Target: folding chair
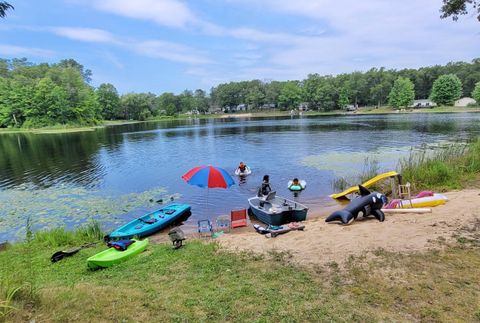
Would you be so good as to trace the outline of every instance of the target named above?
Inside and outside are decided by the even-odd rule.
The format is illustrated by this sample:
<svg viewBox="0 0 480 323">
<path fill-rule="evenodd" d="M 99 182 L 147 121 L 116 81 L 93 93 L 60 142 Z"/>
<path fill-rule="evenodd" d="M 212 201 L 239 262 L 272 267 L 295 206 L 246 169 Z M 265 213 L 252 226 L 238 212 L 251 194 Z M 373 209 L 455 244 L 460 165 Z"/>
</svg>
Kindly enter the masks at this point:
<svg viewBox="0 0 480 323">
<path fill-rule="evenodd" d="M 213 228 L 211 223 L 210 220 L 199 220 L 198 223 L 198 231 L 201 237 L 205 238 L 206 237 L 211 237 L 213 233 Z"/>
<path fill-rule="evenodd" d="M 232 210 L 231 213 L 231 226 L 232 228 L 243 227 L 248 225 L 247 220 L 247 210 L 245 209 L 242 209 L 238 210 Z"/>
<path fill-rule="evenodd" d="M 227 216 L 218 216 L 216 220 L 216 231 L 220 232 L 218 231 L 230 232 L 231 221 L 229 217 Z"/>
</svg>

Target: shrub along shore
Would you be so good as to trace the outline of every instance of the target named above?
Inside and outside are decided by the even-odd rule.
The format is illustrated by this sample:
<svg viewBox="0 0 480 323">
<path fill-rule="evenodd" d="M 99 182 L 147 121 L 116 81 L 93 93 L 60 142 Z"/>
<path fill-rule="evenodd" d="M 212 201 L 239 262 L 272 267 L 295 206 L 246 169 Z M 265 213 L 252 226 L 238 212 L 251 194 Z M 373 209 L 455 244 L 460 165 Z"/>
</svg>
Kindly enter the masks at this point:
<svg viewBox="0 0 480 323">
<path fill-rule="evenodd" d="M 342 267 L 335 262 L 312 268 L 301 267 L 288 261 L 288 253 L 272 252 L 267 255 L 234 252 L 221 249 L 215 242 L 187 241 L 186 247 L 174 251 L 168 244 L 150 245 L 144 253 L 112 268 L 95 271 L 86 270 L 86 258 L 106 248 L 102 242 L 103 233 L 98 223 L 92 222 L 72 231 L 61 229 L 32 233 L 27 222 L 27 240 L 8 247 L 0 253 L 0 321 L 71 321 L 206 321 L 276 321 L 280 320 L 301 321 L 471 321 L 480 320 L 478 269 L 480 265 L 480 222 L 473 225 L 474 238 L 463 238 L 460 233 L 454 243 L 442 245 L 441 250 L 432 250 L 417 254 L 404 254 L 379 250 L 373 260 L 362 255 L 348 259 Z M 480 138 L 465 146 L 449 148 L 434 155 L 414 155 L 402 162 L 401 167 L 405 179 L 415 184 L 417 189 L 429 188 L 442 189 L 462 188 L 477 180 L 480 173 Z M 95 247 L 82 250 L 77 254 L 52 264 L 49 259 L 54 252 L 83 244 L 87 242 L 98 242 Z"/>
</svg>

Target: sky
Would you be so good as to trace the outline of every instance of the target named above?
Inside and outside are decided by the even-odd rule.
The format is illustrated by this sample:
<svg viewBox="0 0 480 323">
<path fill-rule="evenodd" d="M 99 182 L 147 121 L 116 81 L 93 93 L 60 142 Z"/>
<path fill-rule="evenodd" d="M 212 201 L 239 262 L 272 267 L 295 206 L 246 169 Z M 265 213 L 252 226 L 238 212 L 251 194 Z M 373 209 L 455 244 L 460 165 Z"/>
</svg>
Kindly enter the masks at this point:
<svg viewBox="0 0 480 323">
<path fill-rule="evenodd" d="M 113 83 L 120 93 L 137 92 L 151 92 L 157 94 L 167 92 L 180 93 L 184 90 L 208 89 L 221 83 L 257 79 L 264 81 L 302 79 L 313 73 L 334 75 L 356 71 L 366 71 L 373 67 L 400 68 L 415 68 L 457 61 L 469 61 L 480 56 L 480 24 L 473 15 L 462 16 L 457 22 L 447 19 L 439 19 L 442 0 L 198 0 L 192 1 L 178 0 L 6 0 L 15 7 L 15 11 L 8 11 L 6 19 L 0 19 L 0 58 L 26 57 L 33 63 L 54 63 L 66 58 L 73 58 L 93 72 L 92 85 L 97 86 L 102 83 Z"/>
</svg>

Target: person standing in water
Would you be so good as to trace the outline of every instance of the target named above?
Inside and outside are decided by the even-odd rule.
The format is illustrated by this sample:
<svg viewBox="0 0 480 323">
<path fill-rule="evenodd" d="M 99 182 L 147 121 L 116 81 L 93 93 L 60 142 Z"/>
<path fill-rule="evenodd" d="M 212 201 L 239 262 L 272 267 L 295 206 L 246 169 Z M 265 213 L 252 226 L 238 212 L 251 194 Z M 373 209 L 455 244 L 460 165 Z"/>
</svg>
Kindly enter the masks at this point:
<svg viewBox="0 0 480 323">
<path fill-rule="evenodd" d="M 259 196 L 263 195 L 265 196 L 269 194 L 272 190 L 269 181 L 269 175 L 264 175 L 262 184 L 259 190 Z"/>
</svg>

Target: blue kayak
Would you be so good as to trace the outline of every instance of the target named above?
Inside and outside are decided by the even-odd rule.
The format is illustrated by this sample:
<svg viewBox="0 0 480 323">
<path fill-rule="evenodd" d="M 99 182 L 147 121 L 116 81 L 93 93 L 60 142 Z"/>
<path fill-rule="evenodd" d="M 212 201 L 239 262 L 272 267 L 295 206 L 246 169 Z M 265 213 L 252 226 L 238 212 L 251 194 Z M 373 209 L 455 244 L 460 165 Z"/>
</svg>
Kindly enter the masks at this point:
<svg viewBox="0 0 480 323">
<path fill-rule="evenodd" d="M 129 239 L 133 237 L 139 237 L 139 238 L 150 235 L 165 228 L 177 220 L 189 213 L 191 209 L 190 205 L 184 204 L 171 204 L 159 210 L 149 213 L 122 226 L 111 233 L 108 237 L 110 239 Z"/>
</svg>

